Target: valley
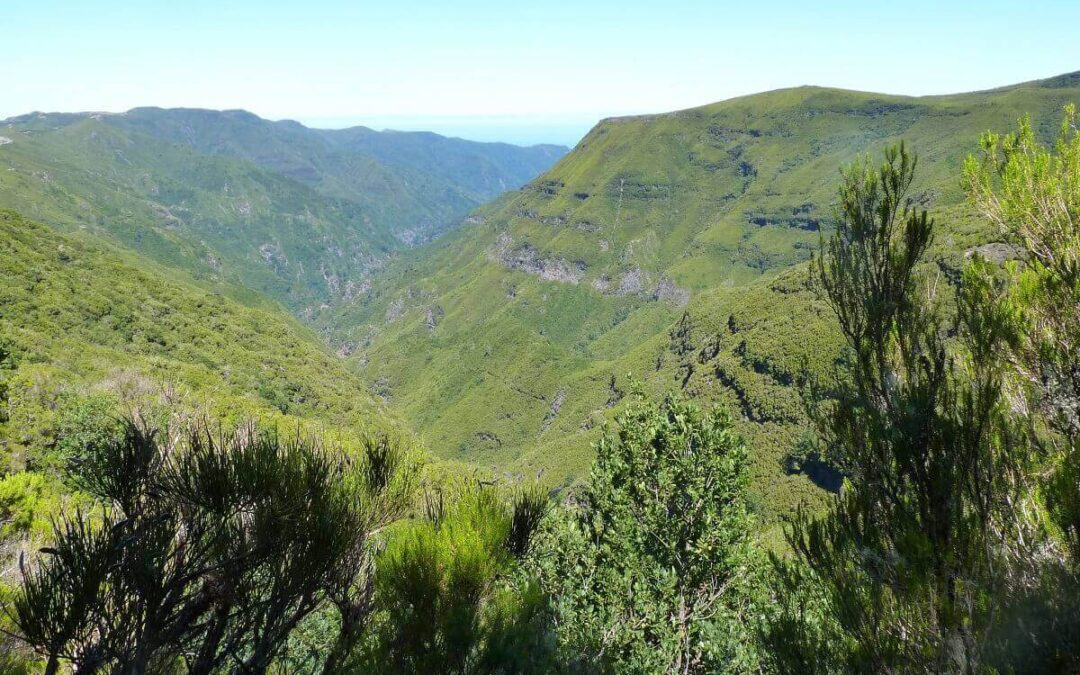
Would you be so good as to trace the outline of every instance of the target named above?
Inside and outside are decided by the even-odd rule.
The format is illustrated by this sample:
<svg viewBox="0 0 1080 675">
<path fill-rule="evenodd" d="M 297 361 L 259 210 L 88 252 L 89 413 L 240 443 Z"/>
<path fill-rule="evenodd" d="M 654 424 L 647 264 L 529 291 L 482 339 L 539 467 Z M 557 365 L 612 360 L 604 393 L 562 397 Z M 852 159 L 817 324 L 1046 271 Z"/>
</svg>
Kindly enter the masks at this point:
<svg viewBox="0 0 1080 675">
<path fill-rule="evenodd" d="M 841 165 L 901 138 L 921 157 L 915 199 L 943 216 L 934 255 L 943 270 L 957 269 L 965 253 L 996 236 L 970 214 L 955 176 L 983 130 L 1003 127 L 1027 112 L 1047 135 L 1060 108 L 1080 92 L 1076 74 L 984 92 L 917 99 L 810 87 L 761 94 L 671 113 L 600 121 L 569 154 L 555 146 L 522 147 L 468 142 L 420 133 L 312 130 L 293 122 L 270 122 L 241 111 L 137 109 L 121 114 L 30 114 L 3 123 L 13 142 L 1 148 L 0 205 L 84 239 L 101 239 L 130 260 L 272 313 L 277 302 L 318 334 L 357 398 L 376 400 L 395 414 L 451 472 L 539 476 L 546 485 L 569 485 L 588 471 L 592 444 L 635 387 L 655 395 L 671 390 L 728 406 L 751 446 L 754 508 L 772 523 L 801 503 L 820 504 L 833 476 L 818 480 L 802 469 L 797 451 L 806 423 L 796 384 L 801 372 L 825 373 L 838 353 L 830 312 L 808 285 L 806 261 L 833 224 L 833 187 Z"/>
<path fill-rule="evenodd" d="M 522 148 L 449 139 L 432 134 L 377 132 L 362 128 L 327 131 L 308 129 L 297 123 L 268 121 L 242 111 L 136 109 L 122 114 L 29 114 L 0 123 L 13 142 L 4 147 L 5 172 L 0 177 L 0 204 L 67 230 L 84 229 L 167 266 L 180 268 L 202 279 L 239 284 L 286 305 L 293 312 L 311 319 L 328 303 L 356 296 L 388 258 L 457 224 L 473 208 L 504 189 L 523 183 L 561 156 L 565 149 L 553 145 Z"/>
<path fill-rule="evenodd" d="M 538 673 L 1029 672 L 1079 661 L 1080 549 L 1077 272 L 1080 72 L 983 91 L 914 97 L 807 86 L 758 93 L 678 111 L 602 119 L 573 147 L 476 142 L 425 132 L 319 129 L 236 110 L 143 107 L 117 113 L 31 113 L 0 121 L 0 633 L 0 671 L 176 673 Z"/>
<path fill-rule="evenodd" d="M 316 321 L 392 408 L 399 410 L 437 456 L 476 470 L 538 475 L 556 485 L 583 475 L 592 460 L 590 446 L 635 382 L 653 395 L 676 389 L 702 400 L 722 401 L 732 410 L 752 449 L 754 494 L 760 511 L 771 522 L 804 501 L 819 503 L 823 492 L 790 459 L 806 426 L 795 382 L 805 363 L 813 373 L 826 373 L 839 345 L 831 312 L 808 286 L 807 260 L 834 224 L 834 187 L 842 165 L 901 138 L 919 155 L 919 174 L 913 190 L 918 204 L 936 211 L 942 231 L 933 254 L 943 273 L 959 268 L 967 251 L 998 236 L 970 213 L 956 176 L 984 130 L 1006 127 L 1027 113 L 1046 137 L 1053 135 L 1061 108 L 1080 94 L 1080 77 L 1075 74 L 983 92 L 940 97 L 908 98 L 809 87 L 766 93 L 674 113 L 600 121 L 567 157 L 523 188 L 480 208 L 460 228 L 388 265 L 365 294 L 343 303 Z"/>
</svg>

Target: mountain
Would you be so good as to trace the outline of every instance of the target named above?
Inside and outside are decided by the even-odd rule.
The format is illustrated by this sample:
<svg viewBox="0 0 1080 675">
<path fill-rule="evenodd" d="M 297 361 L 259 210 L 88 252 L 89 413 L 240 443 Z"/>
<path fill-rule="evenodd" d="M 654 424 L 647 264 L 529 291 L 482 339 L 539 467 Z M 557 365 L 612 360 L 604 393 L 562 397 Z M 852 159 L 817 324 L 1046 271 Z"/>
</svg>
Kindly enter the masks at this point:
<svg viewBox="0 0 1080 675">
<path fill-rule="evenodd" d="M 121 405 L 150 402 L 165 403 L 175 412 L 185 410 L 231 424 L 258 417 L 291 429 L 298 425 L 332 431 L 344 440 L 371 429 L 399 429 L 402 425 L 373 397 L 364 394 L 360 378 L 325 347 L 312 332 L 267 301 L 255 307 L 239 303 L 179 274 L 82 235 L 67 236 L 8 211 L 0 211 L 0 392 L 0 458 L 7 465 L 34 467 L 34 457 L 52 447 L 58 404 L 70 396 L 104 395 Z"/>
<path fill-rule="evenodd" d="M 453 226 L 472 209 L 506 187 L 520 185 L 553 163 L 565 150 L 556 146 L 520 147 L 443 138 L 434 134 L 375 132 L 368 129 L 312 130 L 293 122 L 271 122 L 242 111 L 170 110 L 143 108 L 120 114 L 30 114 L 0 122 L 0 166 L 0 205 L 69 230 L 84 229 L 204 279 L 237 283 L 287 304 L 296 313 L 310 316 L 323 306 L 351 297 L 365 286 L 371 273 L 397 252 Z"/>
<path fill-rule="evenodd" d="M 740 428 L 751 441 L 759 509 L 771 518 L 801 500 L 813 500 L 836 479 L 811 461 L 800 466 L 791 456 L 805 427 L 794 383 L 803 358 L 821 370 L 833 359 L 837 342 L 829 311 L 807 286 L 806 261 L 830 226 L 840 166 L 901 139 L 920 155 L 915 200 L 934 211 L 944 229 L 934 253 L 947 273 L 970 248 L 992 241 L 995 235 L 969 214 L 959 185 L 960 165 L 986 129 L 1005 130 L 1028 112 L 1046 138 L 1057 130 L 1063 105 L 1080 100 L 1080 72 L 1056 78 L 977 93 L 916 98 L 808 87 L 769 92 L 673 113 L 603 120 L 554 168 L 523 188 L 477 210 L 462 228 L 390 264 L 368 290 L 319 319 L 372 385 L 441 456 L 512 471 L 545 471 L 552 482 L 582 474 L 590 460 L 589 443 L 633 385 L 625 376 L 630 372 L 646 390 L 682 388 L 708 400 L 725 400 L 741 420 Z"/>
<path fill-rule="evenodd" d="M 244 111 L 138 108 L 110 118 L 110 123 L 172 143 L 189 146 L 202 153 L 244 160 L 301 182 L 325 195 L 354 201 L 387 222 L 396 236 L 408 242 L 421 241 L 452 225 L 470 210 L 507 190 L 517 188 L 539 175 L 567 152 L 567 148 L 554 145 L 539 145 L 526 148 L 502 143 L 480 143 L 442 136 L 428 132 L 378 132 L 362 126 L 343 129 L 311 129 L 293 121 L 270 122 Z"/>
</svg>

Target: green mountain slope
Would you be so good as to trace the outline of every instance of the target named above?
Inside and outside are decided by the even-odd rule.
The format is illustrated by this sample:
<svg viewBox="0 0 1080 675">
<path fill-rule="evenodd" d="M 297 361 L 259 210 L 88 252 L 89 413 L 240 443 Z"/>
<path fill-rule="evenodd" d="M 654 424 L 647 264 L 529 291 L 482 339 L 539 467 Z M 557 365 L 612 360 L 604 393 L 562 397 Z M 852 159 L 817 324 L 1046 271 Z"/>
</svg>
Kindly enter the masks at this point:
<svg viewBox="0 0 1080 675">
<path fill-rule="evenodd" d="M 294 426 L 301 423 L 354 433 L 364 429 L 399 426 L 374 398 L 364 394 L 362 381 L 307 330 L 279 309 L 247 307 L 172 273 L 135 259 L 83 236 L 65 236 L 8 211 L 0 211 L 0 354 L 0 390 L 7 391 L 0 405 L 0 453 L 6 464 L 18 467 L 50 447 L 58 401 L 66 395 L 104 394 L 121 403 L 168 401 L 170 405 L 234 422 L 255 416 Z"/>
<path fill-rule="evenodd" d="M 369 274 L 397 251 L 452 224 L 492 193 L 484 187 L 485 178 L 471 175 L 460 184 L 402 159 L 396 165 L 379 159 L 376 153 L 347 148 L 354 135 L 369 131 L 317 132 L 292 123 L 271 123 L 246 113 L 141 109 L 120 115 L 74 114 L 30 114 L 0 124 L 0 168 L 0 205 L 54 225 L 92 231 L 165 264 L 178 266 L 202 278 L 238 283 L 288 304 L 297 314 L 310 315 L 325 305 L 351 297 L 366 285 Z M 476 172 L 494 180 L 519 181 L 556 159 L 558 148 L 515 148 L 432 137 L 428 145 L 443 147 L 444 172 L 478 154 L 495 158 Z M 403 158 L 418 155 L 412 135 L 401 143 Z"/>
<path fill-rule="evenodd" d="M 743 418 L 741 427 L 753 442 L 761 508 L 774 513 L 816 493 L 807 477 L 789 473 L 784 461 L 801 434 L 801 413 L 791 382 L 804 355 L 823 367 L 831 357 L 831 319 L 804 284 L 806 261 L 830 222 L 839 166 L 902 138 L 920 154 L 917 201 L 934 208 L 944 222 L 939 255 L 952 259 L 993 235 L 965 212 L 958 169 L 983 130 L 1009 128 L 1021 114 L 1030 113 L 1048 136 L 1056 129 L 1063 104 L 1080 99 L 1080 73 L 993 91 L 940 97 L 911 98 L 807 87 L 766 93 L 670 114 L 606 120 L 597 125 L 567 157 L 527 187 L 475 212 L 471 224 L 392 265 L 369 291 L 325 321 L 373 385 L 442 456 L 515 470 L 545 469 L 553 480 L 580 473 L 587 465 L 589 440 L 629 386 L 623 376 L 630 371 L 650 388 L 685 387 L 704 397 L 727 400 Z"/>
<path fill-rule="evenodd" d="M 405 242 L 423 241 L 453 224 L 478 205 L 535 178 L 565 154 L 568 148 L 552 145 L 522 147 L 499 143 L 480 143 L 423 132 L 379 132 L 363 127 L 336 130 L 308 128 L 294 121 L 271 122 L 244 111 L 140 108 L 106 118 L 110 124 L 190 147 L 204 154 L 225 156 L 248 161 L 301 182 L 327 196 L 353 200 Z"/>
</svg>

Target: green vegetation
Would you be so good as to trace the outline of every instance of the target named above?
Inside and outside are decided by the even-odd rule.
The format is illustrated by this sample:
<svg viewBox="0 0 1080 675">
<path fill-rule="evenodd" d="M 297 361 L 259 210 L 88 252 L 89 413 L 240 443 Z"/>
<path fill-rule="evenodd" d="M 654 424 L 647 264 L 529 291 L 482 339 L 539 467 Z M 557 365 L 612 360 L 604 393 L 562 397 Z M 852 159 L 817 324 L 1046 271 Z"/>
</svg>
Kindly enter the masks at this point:
<svg viewBox="0 0 1080 675">
<path fill-rule="evenodd" d="M 77 672 L 162 672 L 183 665 L 187 673 L 209 673 L 236 666 L 243 672 L 264 673 L 282 656 L 292 630 L 323 608 L 339 610 L 336 648 L 323 650 L 326 672 L 336 672 L 356 637 L 353 625 L 364 618 L 353 609 L 366 607 L 371 582 L 368 537 L 401 515 L 414 473 L 402 451 L 374 438 L 357 458 L 324 450 L 306 436 L 287 438 L 253 429 L 218 437 L 202 426 L 191 427 L 179 443 L 165 430 L 145 429 L 128 420 L 115 438 L 86 446 L 74 473 L 80 485 L 104 505 L 100 518 L 78 512 L 57 520 L 51 547 L 41 549 L 42 559 L 30 568 L 23 567 L 22 583 L 11 602 L 11 618 L 21 636 L 46 662 L 45 675 L 53 675 L 66 662 Z"/>
<path fill-rule="evenodd" d="M 273 123 L 244 112 L 141 109 L 122 114 L 30 114 L 3 122 L 7 142 L 0 151 L 0 207 L 13 208 L 28 217 L 65 228 L 88 230 L 166 265 L 178 267 L 209 280 L 236 282 L 288 305 L 297 315 L 313 315 L 324 305 L 361 293 L 371 273 L 396 251 L 455 224 L 484 199 L 521 184 L 562 156 L 562 148 L 545 146 L 530 148 L 447 139 L 431 134 L 381 134 L 362 128 L 334 131 L 311 130 L 294 123 Z"/>
<path fill-rule="evenodd" d="M 773 555 L 787 595 L 801 597 L 808 587 L 824 596 L 825 620 L 821 626 L 807 626 L 801 605 L 788 606 L 769 644 L 771 654 L 787 672 L 887 672 L 892 671 L 977 672 L 984 654 L 986 632 L 1008 597 L 1008 575 L 1034 557 L 1034 537 L 1021 514 L 1030 498 L 1025 489 L 1033 455 L 1021 442 L 1021 430 L 1011 419 L 1002 391 L 1004 365 L 998 357 L 1009 317 L 986 300 L 993 287 L 978 280 L 975 267 L 964 275 L 957 300 L 956 344 L 949 345 L 931 284 L 916 274 L 934 235 L 935 222 L 908 198 L 917 162 L 902 145 L 888 149 L 881 168 L 857 164 L 846 173 L 840 192 L 840 221 L 814 272 L 840 324 L 847 348 L 833 380 L 808 389 L 825 456 L 846 475 L 845 488 L 824 518 L 801 511 L 787 534 L 798 563 Z"/>
<path fill-rule="evenodd" d="M 391 537 L 376 561 L 375 616 L 370 650 L 359 662 L 360 672 L 414 673 L 421 672 L 464 673 L 547 673 L 555 666 L 555 646 L 546 638 L 549 618 L 546 599 L 536 584 L 521 574 L 521 562 L 529 553 L 532 537 L 548 506 L 547 494 L 534 490 L 521 490 L 508 498 L 495 488 L 472 485 L 448 493 L 440 491 L 428 496 L 422 519 L 403 524 Z"/>
<path fill-rule="evenodd" d="M 270 122 L 245 111 L 139 108 L 107 118 L 108 123 L 171 143 L 188 146 L 203 154 L 229 157 L 249 162 L 299 181 L 326 196 L 345 199 L 357 203 L 378 222 L 388 225 L 397 238 L 423 240 L 452 225 L 476 205 L 529 182 L 567 152 L 563 146 L 541 145 L 525 148 L 502 143 L 480 143 L 423 132 L 377 132 L 364 127 L 331 130 L 311 129 L 292 121 Z"/>
<path fill-rule="evenodd" d="M 636 403 L 618 417 L 618 431 L 604 434 L 596 448 L 598 456 L 590 479 L 541 545 L 552 552 L 552 560 L 540 559 L 544 586 L 555 596 L 559 634 L 567 653 L 579 655 L 580 667 L 619 673 L 751 672 L 757 665 L 750 626 L 761 609 L 754 606 L 755 578 L 751 526 L 744 497 L 746 449 L 719 410 L 707 415 L 671 396 L 659 406 Z"/>
<path fill-rule="evenodd" d="M 1080 662 L 1080 360 L 1080 132 L 1076 127 L 1077 75 L 976 94 L 914 99 L 805 88 L 751 97 L 669 115 L 604 122 L 549 174 L 476 213 L 465 228 L 381 268 L 353 298 L 323 296 L 301 276 L 268 295 L 242 268 L 210 278 L 192 259 L 241 260 L 264 224 L 310 244 L 342 224 L 310 207 L 312 231 L 268 217 L 243 230 L 197 218 L 207 236 L 160 227 L 151 251 L 120 248 L 114 220 L 46 226 L 0 210 L 0 531 L 6 573 L 0 668 L 14 672 L 450 672 L 455 673 L 1072 672 Z M 324 134 L 241 115 L 150 111 L 111 120 L 46 117 L 10 146 L 54 143 L 48 162 L 73 162 L 65 131 L 132 140 L 126 159 L 160 146 L 285 193 L 359 209 L 337 151 L 391 155 L 367 130 Z M 136 193 L 94 180 L 132 180 L 144 157 L 127 168 L 71 169 L 64 183 L 106 198 Z M 1024 108 L 1034 111 L 1013 135 L 984 134 L 981 157 L 968 157 L 979 125 L 1000 127 Z M 71 212 L 61 193 L 13 191 L 60 216 Z M 432 465 L 387 408 L 399 409 L 439 456 Z M 185 186 L 183 158 L 161 155 L 163 173 Z M 318 336 L 282 311 L 279 299 L 324 332 Z M 422 156 L 427 138 L 417 136 L 396 160 Z M 1066 109 L 1056 145 L 1046 115 Z M 876 166 L 862 150 L 886 146 L 884 163 Z M 454 165 L 430 159 L 433 175 Z"/>
<path fill-rule="evenodd" d="M 339 344 L 346 345 L 373 391 L 385 397 L 438 456 L 471 466 L 543 474 L 552 485 L 586 474 L 602 421 L 613 418 L 630 372 L 655 396 L 674 386 L 695 398 L 726 403 L 749 447 L 753 508 L 769 523 L 803 503 L 819 503 L 823 492 L 814 484 L 834 485 L 836 480 L 810 456 L 789 457 L 808 427 L 795 383 L 804 358 L 818 375 L 825 375 L 842 342 L 827 305 L 808 287 L 806 262 L 821 236 L 836 227 L 834 182 L 839 168 L 869 150 L 902 138 L 920 154 L 921 166 L 910 193 L 923 207 L 934 207 L 944 225 L 926 259 L 955 277 L 968 253 L 1000 237 L 968 204 L 956 176 L 983 130 L 1004 127 L 1031 112 L 1037 137 L 1049 138 L 1064 105 L 1080 98 L 1076 77 L 1064 77 L 985 92 L 940 97 L 908 98 L 806 87 L 751 96 L 670 114 L 606 120 L 597 125 L 568 156 L 526 188 L 479 209 L 472 222 L 385 268 L 368 293 L 317 321 Z"/>
<path fill-rule="evenodd" d="M 1005 238 L 1025 252 L 1022 262 L 1006 266 L 1006 290 L 995 298 L 995 310 L 1008 320 L 1004 356 L 1016 375 L 1008 383 L 1007 394 L 1014 408 L 1025 412 L 1041 470 L 1035 474 L 1037 497 L 1050 516 L 1040 523 L 1050 532 L 1040 577 L 1034 587 L 1019 594 L 1011 610 L 1011 625 L 995 634 L 997 650 L 1032 671 L 1050 664 L 1058 668 L 1075 667 L 1080 646 L 1080 487 L 1080 430 L 1077 423 L 1080 388 L 1077 337 L 1080 333 L 1080 234 L 1076 226 L 1080 203 L 1080 131 L 1077 127 L 1075 106 L 1069 105 L 1053 150 L 1040 145 L 1029 118 L 1022 119 L 1017 133 L 1004 136 L 992 133 L 984 135 L 982 160 L 970 157 L 965 168 L 965 181 L 975 207 L 1000 229 Z M 1056 639 L 1041 641 L 1021 629 L 1025 626 L 1036 626 L 1035 634 L 1053 635 Z"/>
<path fill-rule="evenodd" d="M 320 344 L 314 335 L 276 309 L 248 307 L 182 279 L 157 273 L 152 265 L 130 266 L 126 257 L 100 244 L 64 236 L 9 212 L 0 212 L 0 341 L 5 353 L 0 375 L 6 393 L 0 415 L 0 460 L 8 471 L 28 470 L 35 473 L 3 477 L 5 530 L 28 529 L 40 535 L 47 525 L 34 505 L 40 503 L 47 517 L 53 504 L 66 500 L 58 475 L 83 446 L 109 436 L 113 412 L 143 408 L 181 419 L 204 414 L 229 426 L 252 418 L 288 427 L 320 428 L 335 438 L 399 427 L 372 397 L 365 395 L 363 382 Z M 18 483 L 27 491 L 22 497 L 12 492 Z"/>
</svg>

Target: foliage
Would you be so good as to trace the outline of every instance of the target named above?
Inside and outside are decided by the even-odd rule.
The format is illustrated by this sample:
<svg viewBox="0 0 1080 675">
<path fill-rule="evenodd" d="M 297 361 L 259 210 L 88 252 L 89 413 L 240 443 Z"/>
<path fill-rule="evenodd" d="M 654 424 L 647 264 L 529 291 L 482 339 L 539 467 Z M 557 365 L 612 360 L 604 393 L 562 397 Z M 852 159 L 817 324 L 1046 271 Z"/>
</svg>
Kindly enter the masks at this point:
<svg viewBox="0 0 1080 675">
<path fill-rule="evenodd" d="M 57 397 L 55 423 L 56 444 L 46 456 L 37 460 L 31 454 L 31 465 L 41 463 L 56 472 L 69 463 L 79 461 L 85 448 L 99 446 L 115 436 L 119 431 L 119 423 L 113 415 L 118 407 L 118 402 L 113 394 L 106 392 L 95 392 L 87 394 L 76 394 L 72 392 L 63 392 Z"/>
<path fill-rule="evenodd" d="M 264 673 L 281 654 L 295 626 L 327 604 L 342 612 L 338 642 L 325 655 L 327 672 L 335 672 L 370 609 L 369 536 L 403 514 L 415 470 L 407 456 L 381 439 L 369 439 L 363 455 L 351 456 L 322 448 L 317 440 L 299 435 L 288 437 L 250 427 L 218 436 L 202 425 L 184 430 L 180 439 L 125 419 L 118 437 L 88 446 L 77 471 L 77 482 L 105 505 L 99 517 L 80 511 L 57 518 L 52 543 L 31 566 L 21 560 L 22 584 L 10 602 L 9 612 L 20 636 L 47 660 L 46 673 L 57 673 L 61 663 L 70 663 L 79 673 L 105 669 L 133 673 L 156 672 L 182 662 L 189 673 L 211 673 L 238 666 L 243 672 Z"/>
<path fill-rule="evenodd" d="M 361 293 L 363 279 L 393 253 L 457 223 L 468 211 L 506 187 L 519 185 L 550 165 L 565 150 L 551 145 L 527 148 L 443 138 L 434 134 L 380 133 L 368 129 L 312 130 L 295 123 L 275 123 L 242 111 L 170 110 L 143 108 L 120 114 L 30 114 L 4 121 L 8 142 L 0 152 L 6 170 L 0 177 L 0 206 L 67 230 L 88 230 L 162 264 L 214 281 L 237 282 L 290 307 L 297 315 L 317 313 L 322 305 Z"/>
<path fill-rule="evenodd" d="M 811 412 L 829 458 L 847 475 L 844 489 L 825 517 L 801 512 L 791 522 L 788 538 L 795 559 L 772 555 L 783 595 L 799 597 L 808 579 L 818 597 L 802 602 L 786 598 L 766 640 L 778 668 L 788 672 L 826 671 L 887 672 L 903 671 L 974 672 L 980 668 L 992 619 L 1004 603 L 1023 561 L 1031 559 L 1019 506 L 1027 497 L 1025 478 L 1027 452 L 1001 392 L 1004 372 L 998 353 L 1008 328 L 1008 317 L 986 298 L 991 291 L 976 274 L 966 274 L 957 297 L 957 319 L 949 332 L 958 335 L 958 344 L 947 344 L 932 280 L 921 279 L 917 269 L 933 237 L 934 221 L 908 198 L 917 163 L 902 145 L 887 148 L 881 167 L 859 162 L 843 173 L 836 231 L 829 239 L 814 273 L 838 319 L 848 350 L 829 386 L 810 386 Z M 824 602 L 824 623 L 803 617 L 819 610 Z"/>
<path fill-rule="evenodd" d="M 58 482 L 43 474 L 25 471 L 6 475 L 0 481 L 0 536 L 6 538 L 28 533 L 34 539 L 40 539 L 51 532 L 50 519 L 61 510 L 64 494 L 62 487 Z"/>
<path fill-rule="evenodd" d="M 528 577 L 520 574 L 520 563 L 529 553 L 531 539 L 547 507 L 547 495 L 534 488 L 518 490 L 508 498 L 493 486 L 469 485 L 451 496 L 439 491 L 428 496 L 425 519 L 403 523 L 390 537 L 376 564 L 376 603 L 380 613 L 367 660 L 379 672 L 508 673 L 550 673 L 556 662 L 548 622 L 547 599 Z"/>
<path fill-rule="evenodd" d="M 353 432 L 395 426 L 371 397 L 363 394 L 364 382 L 347 368 L 308 331 L 277 309 L 248 307 L 149 265 L 125 259 L 124 254 L 103 245 L 61 235 L 10 212 L 0 212 L 0 345 L 19 358 L 0 362 L 0 381 L 6 382 L 8 424 L 0 423 L 0 452 L 15 471 L 36 462 L 44 467 L 59 468 L 92 436 L 100 434 L 109 416 L 101 414 L 113 400 L 119 409 L 161 408 L 182 416 L 198 409 L 234 425 L 247 418 L 303 420 Z"/>
<path fill-rule="evenodd" d="M 1009 642 L 1013 651 L 1021 652 L 1020 644 L 1050 661 L 1072 651 L 1074 664 L 1080 647 L 1080 547 L 1080 134 L 1076 126 L 1076 108 L 1067 105 L 1058 140 L 1052 149 L 1040 144 L 1029 117 L 1021 118 L 1017 132 L 1003 136 L 989 132 L 982 137 L 982 157 L 969 157 L 965 169 L 965 183 L 974 204 L 1022 254 L 1022 260 L 1007 266 L 1008 289 L 995 300 L 1010 317 L 1007 356 L 1017 375 L 1009 390 L 1015 408 L 1026 412 L 1033 428 L 1033 439 L 1048 456 L 1041 489 L 1052 521 L 1060 535 L 1043 554 L 1047 586 L 1024 601 L 1037 608 L 1015 621 L 1019 625 L 1041 625 L 1036 635 L 1055 635 L 1053 640 L 1032 641 L 1021 632 Z M 1071 560 L 1059 549 L 1063 547 L 1071 553 Z"/>
<path fill-rule="evenodd" d="M 597 446 L 597 458 L 589 481 L 575 497 L 568 513 L 549 533 L 545 549 L 553 559 L 541 562 L 545 582 L 557 600 L 560 639 L 568 653 L 582 655 L 582 666 L 617 672 L 752 672 L 757 664 L 748 629 L 754 615 L 754 557 L 751 550 L 751 523 L 745 500 L 746 449 L 721 411 L 706 413 L 670 395 L 659 406 L 636 402 L 618 417 L 619 431 L 604 434 Z"/>
<path fill-rule="evenodd" d="M 8 405 L 8 379 L 12 370 L 15 368 L 15 358 L 10 345 L 0 336 L 0 425 L 7 421 L 8 415 L 7 411 Z"/>
<path fill-rule="evenodd" d="M 633 372 L 653 397 L 677 386 L 689 397 L 726 405 L 749 446 L 754 506 L 767 527 L 802 503 L 816 509 L 827 494 L 785 460 L 807 425 L 792 378 L 806 356 L 819 376 L 825 376 L 841 341 L 829 308 L 805 288 L 805 262 L 818 243 L 819 231 L 832 231 L 835 170 L 872 148 L 904 138 L 925 151 L 911 196 L 949 216 L 930 254 L 956 270 L 966 250 L 990 241 L 994 231 L 967 207 L 956 177 L 979 132 L 1008 124 L 1026 110 L 1040 129 L 1066 101 L 1078 99 L 1076 82 L 1062 79 L 952 96 L 916 98 L 803 87 L 747 96 L 675 113 L 602 120 L 567 157 L 525 188 L 483 207 L 458 230 L 389 264 L 374 277 L 371 291 L 316 318 L 335 340 L 357 348 L 351 359 L 441 458 L 483 470 L 491 466 L 532 475 L 541 469 L 551 485 L 586 477 L 603 421 L 611 421 L 620 405 L 609 406 L 611 377 Z M 691 315 L 693 352 L 682 356 L 669 349 L 669 335 L 686 311 Z M 574 273 L 559 282 L 559 261 Z M 675 288 L 690 292 L 686 306 Z"/>
</svg>

